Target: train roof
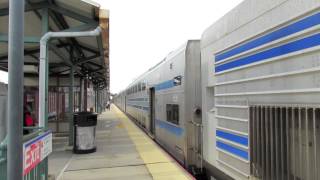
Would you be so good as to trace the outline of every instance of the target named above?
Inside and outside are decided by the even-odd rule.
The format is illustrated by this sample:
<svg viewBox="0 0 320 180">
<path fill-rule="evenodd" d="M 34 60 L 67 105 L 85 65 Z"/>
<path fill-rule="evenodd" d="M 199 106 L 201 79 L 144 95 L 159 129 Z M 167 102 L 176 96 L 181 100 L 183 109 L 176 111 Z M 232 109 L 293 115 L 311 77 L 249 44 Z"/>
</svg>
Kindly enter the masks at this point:
<svg viewBox="0 0 320 180">
<path fill-rule="evenodd" d="M 235 42 L 234 45 L 225 47 L 219 46 L 223 49 L 230 48 L 236 46 L 244 40 L 248 40 L 248 36 L 252 36 L 253 38 L 261 33 L 261 32 L 248 31 L 246 28 L 248 28 L 250 24 L 257 20 L 257 18 L 263 17 L 271 9 L 280 5 L 287 0 L 270 0 L 266 1 L 248 0 L 244 0 L 237 6 L 230 11 L 217 21 L 210 26 L 203 32 L 201 40 L 201 48 L 204 48 L 213 43 L 218 42 L 220 38 L 230 34 L 235 31 L 240 31 L 244 33 L 238 34 L 233 35 L 236 36 L 241 36 L 239 42 Z M 253 12 L 252 10 L 253 6 L 255 8 Z M 227 41 L 232 41 L 231 38 Z"/>
<path fill-rule="evenodd" d="M 189 42 L 193 41 L 195 40 L 189 40 L 183 43 L 183 44 L 173 51 L 172 51 L 162 60 L 154 66 L 149 69 L 144 73 L 139 76 L 134 81 L 128 85 L 126 89 L 142 80 L 143 78 L 154 71 L 158 68 L 164 63 L 170 59 L 174 57 L 182 51 L 184 51 L 186 48 Z"/>
<path fill-rule="evenodd" d="M 222 37 L 230 33 L 234 30 L 240 27 L 242 23 L 238 23 L 241 22 L 244 20 L 242 18 L 243 14 L 247 14 L 247 12 L 243 12 L 244 9 L 247 10 L 246 6 L 252 2 L 250 1 L 256 1 L 254 0 L 245 0 L 226 14 L 211 25 L 203 32 L 201 40 L 201 48 L 205 47 L 214 42 L 218 40 Z"/>
</svg>

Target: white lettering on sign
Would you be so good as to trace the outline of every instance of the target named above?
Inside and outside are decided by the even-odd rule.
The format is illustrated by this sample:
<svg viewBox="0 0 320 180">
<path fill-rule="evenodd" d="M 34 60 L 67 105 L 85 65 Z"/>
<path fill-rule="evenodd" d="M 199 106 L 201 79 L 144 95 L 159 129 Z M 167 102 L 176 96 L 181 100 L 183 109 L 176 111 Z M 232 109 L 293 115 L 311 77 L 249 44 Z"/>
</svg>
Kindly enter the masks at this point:
<svg viewBox="0 0 320 180">
<path fill-rule="evenodd" d="M 52 152 L 52 132 L 48 132 L 35 138 L 23 144 L 23 175 L 27 174 L 33 169 L 42 161 Z"/>
</svg>

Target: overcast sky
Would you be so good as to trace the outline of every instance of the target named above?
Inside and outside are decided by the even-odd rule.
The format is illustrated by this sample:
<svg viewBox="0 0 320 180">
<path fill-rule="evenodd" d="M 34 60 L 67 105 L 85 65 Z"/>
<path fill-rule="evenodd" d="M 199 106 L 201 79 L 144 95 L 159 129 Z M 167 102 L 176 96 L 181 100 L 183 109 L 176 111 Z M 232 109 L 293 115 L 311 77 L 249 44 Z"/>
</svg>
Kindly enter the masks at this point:
<svg viewBox="0 0 320 180">
<path fill-rule="evenodd" d="M 102 7 L 110 10 L 110 56 L 111 92 L 116 93 L 123 89 L 137 77 L 156 64 L 160 61 L 170 52 L 174 50 L 189 39 L 199 39 L 204 30 L 229 11 L 243 0 L 229 0 L 225 1 L 217 0 L 142 0 L 93 0 L 99 3 Z M 0 72 L 0 81 L 6 81 L 7 77 L 4 73 Z"/>
<path fill-rule="evenodd" d="M 189 39 L 199 39 L 204 30 L 229 11 L 243 0 L 228 0 L 224 1 L 218 0 L 94 0 L 102 5 L 102 8 L 110 9 L 110 52 L 111 92 L 115 93 L 122 90 L 136 78 L 163 59 L 168 53 L 174 50 Z"/>
</svg>

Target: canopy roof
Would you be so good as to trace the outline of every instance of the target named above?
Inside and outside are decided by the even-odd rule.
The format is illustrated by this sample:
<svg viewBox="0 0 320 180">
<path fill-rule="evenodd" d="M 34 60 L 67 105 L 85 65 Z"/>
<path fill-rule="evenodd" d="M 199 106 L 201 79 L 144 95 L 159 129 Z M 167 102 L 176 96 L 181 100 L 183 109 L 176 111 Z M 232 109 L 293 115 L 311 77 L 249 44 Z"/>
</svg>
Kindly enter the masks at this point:
<svg viewBox="0 0 320 180">
<path fill-rule="evenodd" d="M 99 26 L 101 27 L 102 31 L 100 36 L 96 37 L 62 38 L 50 41 L 49 52 L 50 76 L 68 76 L 70 72 L 70 66 L 75 66 L 75 77 L 88 77 L 98 88 L 109 88 L 109 11 L 100 9 L 99 5 L 88 0 L 25 0 L 25 36 L 24 40 L 25 44 L 25 56 L 24 61 L 25 65 L 24 69 L 26 77 L 34 76 L 38 77 L 38 66 L 40 49 L 39 48 L 39 41 L 43 34 L 49 31 L 55 32 L 62 31 L 87 31 L 92 30 Z M 9 7 L 8 0 L 0 0 L 0 69 L 7 71 L 8 67 L 8 19 Z"/>
</svg>

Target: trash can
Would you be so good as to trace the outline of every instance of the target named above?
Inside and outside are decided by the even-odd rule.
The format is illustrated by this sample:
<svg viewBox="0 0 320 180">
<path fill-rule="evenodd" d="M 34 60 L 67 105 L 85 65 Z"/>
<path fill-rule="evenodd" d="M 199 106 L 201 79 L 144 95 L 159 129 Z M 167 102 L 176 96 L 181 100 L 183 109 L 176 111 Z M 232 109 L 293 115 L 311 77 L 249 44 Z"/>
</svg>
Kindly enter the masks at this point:
<svg viewBox="0 0 320 180">
<path fill-rule="evenodd" d="M 92 153 L 96 151 L 95 139 L 95 135 L 97 122 L 97 115 L 96 113 L 88 112 L 80 112 L 74 114 L 74 145 L 73 149 L 74 153 L 79 154 L 83 154 Z"/>
</svg>

